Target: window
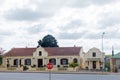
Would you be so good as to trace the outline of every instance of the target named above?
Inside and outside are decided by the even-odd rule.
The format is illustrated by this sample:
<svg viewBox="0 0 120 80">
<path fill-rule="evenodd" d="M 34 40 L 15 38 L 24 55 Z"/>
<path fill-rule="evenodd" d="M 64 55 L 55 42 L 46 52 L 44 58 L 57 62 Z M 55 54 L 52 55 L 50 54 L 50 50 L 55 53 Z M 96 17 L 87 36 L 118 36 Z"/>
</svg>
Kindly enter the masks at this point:
<svg viewBox="0 0 120 80">
<path fill-rule="evenodd" d="M 14 65 L 18 65 L 18 59 L 15 59 L 14 61 Z"/>
<path fill-rule="evenodd" d="M 77 63 L 77 59 L 75 57 L 73 60 L 74 63 Z"/>
<path fill-rule="evenodd" d="M 61 58 L 61 65 L 68 65 L 68 59 L 63 58 L 62 60 Z"/>
<path fill-rule="evenodd" d="M 25 59 L 25 65 L 31 65 L 31 59 Z"/>
<path fill-rule="evenodd" d="M 39 50 L 39 56 L 43 55 L 42 54 L 41 50 L 40 52 Z"/>
<path fill-rule="evenodd" d="M 93 57 L 96 57 L 96 53 L 94 51 L 93 53 Z"/>
<path fill-rule="evenodd" d="M 55 58 L 51 58 L 50 60 L 49 58 L 49 62 L 53 64 L 54 65 L 56 65 L 56 59 Z"/>
</svg>

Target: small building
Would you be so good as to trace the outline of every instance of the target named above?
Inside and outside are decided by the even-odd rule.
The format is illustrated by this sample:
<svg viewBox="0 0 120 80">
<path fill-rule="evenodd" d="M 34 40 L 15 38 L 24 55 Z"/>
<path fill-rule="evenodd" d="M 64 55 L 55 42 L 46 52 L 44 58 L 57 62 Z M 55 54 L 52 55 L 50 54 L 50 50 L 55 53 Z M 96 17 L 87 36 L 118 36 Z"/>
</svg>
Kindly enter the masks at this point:
<svg viewBox="0 0 120 80">
<path fill-rule="evenodd" d="M 83 53 L 82 47 L 55 47 L 49 48 L 49 47 L 47 48 L 40 47 L 36 48 L 14 48 L 12 49 L 4 55 L 3 60 L 3 65 L 7 68 L 12 67 L 21 68 L 21 66 L 25 66 L 29 67 L 29 70 L 31 70 L 31 66 L 34 66 L 36 68 L 45 67 L 48 62 L 51 62 L 53 65 L 53 69 L 55 69 L 55 70 L 59 67 L 69 67 L 69 63 L 76 62 L 74 63 L 78 63 L 79 66 L 81 66 L 81 62 L 80 60 Z"/>
<path fill-rule="evenodd" d="M 93 70 L 100 70 L 104 69 L 105 62 L 104 57 L 105 59 L 105 54 L 101 52 L 98 48 L 92 47 L 94 48 L 89 49 L 89 51 L 88 52 L 84 54 L 84 69 Z"/>
<path fill-rule="evenodd" d="M 120 52 L 115 55 L 111 57 L 110 62 L 111 71 L 113 72 L 117 72 L 114 70 L 120 71 Z"/>
</svg>

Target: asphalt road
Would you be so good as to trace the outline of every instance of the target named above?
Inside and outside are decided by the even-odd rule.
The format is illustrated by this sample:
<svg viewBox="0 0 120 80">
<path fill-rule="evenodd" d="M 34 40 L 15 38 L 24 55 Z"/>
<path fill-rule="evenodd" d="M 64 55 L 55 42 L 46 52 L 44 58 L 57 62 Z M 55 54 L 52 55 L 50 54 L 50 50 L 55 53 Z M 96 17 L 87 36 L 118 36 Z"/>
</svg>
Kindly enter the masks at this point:
<svg viewBox="0 0 120 80">
<path fill-rule="evenodd" d="M 51 74 L 51 80 L 120 80 L 120 75 L 113 74 L 105 75 L 91 74 Z M 49 80 L 49 74 L 47 73 L 0 73 L 0 80 Z"/>
</svg>

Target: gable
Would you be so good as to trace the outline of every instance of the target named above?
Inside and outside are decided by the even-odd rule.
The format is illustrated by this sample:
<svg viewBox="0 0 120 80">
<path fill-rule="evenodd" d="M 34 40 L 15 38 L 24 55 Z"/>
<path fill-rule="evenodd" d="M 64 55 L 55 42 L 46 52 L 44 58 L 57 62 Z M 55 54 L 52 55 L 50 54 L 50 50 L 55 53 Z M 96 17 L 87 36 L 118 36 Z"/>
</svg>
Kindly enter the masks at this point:
<svg viewBox="0 0 120 80">
<path fill-rule="evenodd" d="M 74 56 L 72 55 L 77 56 L 79 56 L 82 50 L 82 47 L 55 47 L 49 48 L 51 47 L 47 48 L 37 47 L 39 48 L 14 48 L 12 49 L 3 56 L 8 56 L 6 57 L 10 56 L 14 57 L 15 56 L 31 56 L 35 57 L 42 56 L 46 57 L 47 56 Z"/>
<path fill-rule="evenodd" d="M 94 47 L 94 48 L 89 49 L 89 51 L 84 55 L 87 57 L 102 57 L 104 54 L 98 49 Z"/>
<path fill-rule="evenodd" d="M 40 47 L 39 46 L 33 54 L 33 57 L 38 57 L 42 56 L 47 57 L 48 56 L 48 52 L 47 51 L 46 52 L 44 48 Z"/>
</svg>

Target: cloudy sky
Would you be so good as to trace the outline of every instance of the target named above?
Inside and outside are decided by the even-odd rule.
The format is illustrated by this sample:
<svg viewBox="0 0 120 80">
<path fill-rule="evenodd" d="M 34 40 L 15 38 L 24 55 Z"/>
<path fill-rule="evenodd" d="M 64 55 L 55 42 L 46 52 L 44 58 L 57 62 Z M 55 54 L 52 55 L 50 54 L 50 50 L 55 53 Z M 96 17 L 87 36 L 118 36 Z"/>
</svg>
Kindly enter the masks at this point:
<svg viewBox="0 0 120 80">
<path fill-rule="evenodd" d="M 42 39 L 45 35 L 50 34 L 54 36 L 57 40 L 60 47 L 66 47 L 70 46 L 70 47 L 75 45 L 78 46 L 82 46 L 85 52 L 89 49 L 93 47 L 98 47 L 101 51 L 101 47 L 102 39 L 101 41 L 102 33 L 105 32 L 104 38 L 103 43 L 104 41 L 104 50 L 107 54 L 111 54 L 111 49 L 114 45 L 115 53 L 120 52 L 120 7 L 120 0 L 0 0 L 0 47 L 7 51 L 14 47 L 27 47 L 25 46 L 32 47 L 36 47 L 38 44 L 38 40 Z"/>
</svg>

